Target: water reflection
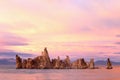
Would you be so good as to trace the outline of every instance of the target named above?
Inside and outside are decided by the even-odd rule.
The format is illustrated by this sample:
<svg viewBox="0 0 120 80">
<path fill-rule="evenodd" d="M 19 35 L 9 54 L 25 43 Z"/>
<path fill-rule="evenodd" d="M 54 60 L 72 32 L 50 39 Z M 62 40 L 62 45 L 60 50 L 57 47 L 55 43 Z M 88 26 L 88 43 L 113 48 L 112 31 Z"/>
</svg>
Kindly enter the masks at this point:
<svg viewBox="0 0 120 80">
<path fill-rule="evenodd" d="M 32 69 L 34 70 L 24 69 L 18 69 L 20 70 L 12 69 L 0 69 L 0 80 L 80 80 L 78 79 L 83 80 L 120 80 L 120 75 L 119 77 L 120 72 L 120 68 L 118 67 L 115 68 L 111 70 L 103 69 L 105 68 L 92 70 L 90 69 L 86 69 L 82 70 L 74 69 L 68 70 L 70 69 L 56 70 L 52 70 L 54 69 L 48 70 L 49 69 L 44 70 L 40 70 Z"/>
</svg>

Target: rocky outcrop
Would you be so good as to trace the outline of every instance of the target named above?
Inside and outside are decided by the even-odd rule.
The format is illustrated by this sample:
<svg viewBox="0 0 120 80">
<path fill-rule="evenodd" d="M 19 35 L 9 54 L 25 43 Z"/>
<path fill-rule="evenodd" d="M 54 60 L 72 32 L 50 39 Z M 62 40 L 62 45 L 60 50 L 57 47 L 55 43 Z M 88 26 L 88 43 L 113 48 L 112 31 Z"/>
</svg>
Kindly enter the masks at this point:
<svg viewBox="0 0 120 80">
<path fill-rule="evenodd" d="M 69 56 L 66 56 L 66 59 L 64 61 L 65 67 L 66 69 L 70 69 L 71 68 L 71 64 Z"/>
<path fill-rule="evenodd" d="M 72 68 L 75 69 L 84 69 L 88 68 L 87 64 L 84 59 L 84 58 L 80 59 L 79 59 L 72 63 Z"/>
<path fill-rule="evenodd" d="M 46 61 L 44 56 L 39 56 L 33 59 L 34 63 L 36 69 L 44 69 L 46 66 Z"/>
<path fill-rule="evenodd" d="M 88 67 L 91 69 L 95 69 L 94 59 L 91 59 L 89 63 L 88 62 Z"/>
<path fill-rule="evenodd" d="M 16 56 L 16 69 L 21 69 L 22 67 L 22 60 L 17 54 Z"/>
<path fill-rule="evenodd" d="M 22 68 L 24 69 L 28 68 L 26 67 L 27 65 L 27 61 L 28 60 L 24 59 L 22 64 Z"/>
<path fill-rule="evenodd" d="M 112 64 L 109 58 L 107 60 L 107 69 L 112 69 Z"/>
<path fill-rule="evenodd" d="M 34 63 L 32 59 L 30 58 L 28 58 L 26 66 L 27 69 L 34 69 Z"/>
<path fill-rule="evenodd" d="M 46 47 L 42 53 L 42 55 L 37 57 L 33 59 L 32 58 L 24 59 L 22 63 L 22 59 L 17 55 L 16 56 L 16 68 L 19 69 L 23 68 L 24 69 L 47 69 L 52 68 L 51 65 L 50 56 L 49 58 L 48 52 Z"/>
<path fill-rule="evenodd" d="M 81 60 L 81 69 L 85 69 L 88 68 L 87 64 L 84 59 L 83 57 Z"/>
<path fill-rule="evenodd" d="M 75 61 L 71 64 L 71 68 L 74 69 L 78 69 L 78 61 L 79 60 Z"/>
<path fill-rule="evenodd" d="M 68 57 L 63 61 L 62 59 L 61 61 L 59 55 L 57 59 L 52 59 L 52 68 L 55 69 L 66 69 L 70 68 L 70 63 L 69 65 L 70 61 L 69 63 L 70 59 L 69 61 Z"/>
<path fill-rule="evenodd" d="M 84 58 L 77 59 L 76 61 L 72 62 L 70 60 L 69 56 L 65 56 L 67 57 L 63 60 L 61 60 L 59 56 L 58 56 L 57 60 L 56 58 L 51 60 L 50 59 L 47 49 L 48 48 L 45 48 L 41 55 L 36 57 L 32 59 L 33 58 L 23 59 L 23 60 L 22 62 L 22 58 L 20 58 L 17 54 L 16 57 L 16 69 L 87 69 L 87 68 L 91 69 L 95 69 L 94 59 L 91 59 L 90 62 L 87 63 L 84 59 Z M 107 69 L 112 69 L 112 65 L 109 58 L 108 57 L 107 64 Z"/>
<path fill-rule="evenodd" d="M 66 63 L 62 60 L 60 60 L 60 69 L 66 69 L 65 64 Z"/>
<path fill-rule="evenodd" d="M 48 54 L 47 48 L 46 47 L 42 53 L 42 55 L 35 58 L 31 61 L 31 65 L 33 65 L 33 67 L 31 68 L 40 69 L 47 69 L 51 68 L 51 63 L 50 58 Z M 29 64 L 29 61 L 28 62 Z"/>
<path fill-rule="evenodd" d="M 50 58 L 48 52 L 46 47 L 42 53 L 42 62 L 44 66 L 44 68 L 49 69 L 47 68 L 51 68 L 51 63 Z"/>
<path fill-rule="evenodd" d="M 58 55 L 58 59 L 54 59 L 54 63 L 53 68 L 56 69 L 60 69 L 60 57 Z"/>
</svg>

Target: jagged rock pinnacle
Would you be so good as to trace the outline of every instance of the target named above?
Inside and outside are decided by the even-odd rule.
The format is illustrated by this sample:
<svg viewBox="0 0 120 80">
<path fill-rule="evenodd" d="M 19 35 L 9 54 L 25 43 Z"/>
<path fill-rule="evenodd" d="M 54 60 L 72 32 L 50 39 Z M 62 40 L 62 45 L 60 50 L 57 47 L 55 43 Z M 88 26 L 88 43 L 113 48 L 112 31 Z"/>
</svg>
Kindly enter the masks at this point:
<svg viewBox="0 0 120 80">
<path fill-rule="evenodd" d="M 107 60 L 107 69 L 112 69 L 112 64 L 109 58 Z"/>
</svg>

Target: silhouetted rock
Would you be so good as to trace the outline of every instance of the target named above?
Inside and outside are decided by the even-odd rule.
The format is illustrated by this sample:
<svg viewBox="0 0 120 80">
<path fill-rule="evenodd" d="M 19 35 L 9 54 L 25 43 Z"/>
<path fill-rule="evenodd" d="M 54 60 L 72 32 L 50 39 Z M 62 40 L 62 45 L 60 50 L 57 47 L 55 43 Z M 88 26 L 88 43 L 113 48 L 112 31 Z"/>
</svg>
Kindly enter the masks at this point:
<svg viewBox="0 0 120 80">
<path fill-rule="evenodd" d="M 107 60 L 107 69 L 112 69 L 112 64 L 109 58 Z"/>
<path fill-rule="evenodd" d="M 16 56 L 16 69 L 21 69 L 22 67 L 22 60 L 17 54 Z"/>
</svg>

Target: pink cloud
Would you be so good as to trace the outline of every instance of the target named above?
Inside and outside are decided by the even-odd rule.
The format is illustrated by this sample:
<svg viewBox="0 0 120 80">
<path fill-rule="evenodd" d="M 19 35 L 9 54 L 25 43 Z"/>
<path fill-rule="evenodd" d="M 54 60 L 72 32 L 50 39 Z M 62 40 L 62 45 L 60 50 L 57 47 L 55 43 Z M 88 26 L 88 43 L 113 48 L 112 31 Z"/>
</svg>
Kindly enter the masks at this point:
<svg viewBox="0 0 120 80">
<path fill-rule="evenodd" d="M 57 52 L 62 55 L 66 53 L 74 52 L 70 54 L 74 54 L 76 51 L 75 55 L 79 54 L 83 56 L 89 56 L 96 53 L 93 53 L 94 52 L 106 51 L 106 52 L 110 51 L 110 53 L 119 51 L 115 49 L 108 50 L 112 47 L 108 47 L 110 46 L 114 46 L 119 47 L 112 43 L 120 41 L 114 35 L 118 35 L 120 30 L 119 26 L 120 14 L 119 8 L 120 8 L 119 4 L 120 2 L 119 0 L 113 0 L 115 1 L 109 0 L 98 0 L 94 1 L 86 0 L 50 0 L 10 0 L 3 0 L 5 1 L 0 1 L 0 18 L 1 16 L 0 23 L 0 45 L 9 46 L 9 47 L 6 48 L 14 49 L 10 46 L 27 46 L 28 47 L 13 48 L 17 50 L 21 49 L 21 50 L 25 49 L 26 51 L 30 50 L 32 51 L 39 52 L 40 48 L 44 48 L 42 47 L 48 46 L 55 56 L 55 54 L 53 53 Z M 104 41 L 108 41 L 110 43 L 105 43 Z M 100 43 L 95 43 L 98 42 L 101 41 Z M 95 47 L 90 47 L 90 46 L 94 46 Z M 98 54 L 94 55 L 97 56 Z M 89 41 L 94 41 L 92 42 Z"/>
<path fill-rule="evenodd" d="M 1 46 L 23 46 L 28 45 L 27 40 L 27 39 L 21 37 L 15 34 L 9 33 L 4 33 L 4 34 L 0 36 L 0 42 Z"/>
</svg>

